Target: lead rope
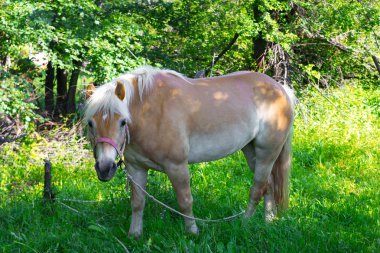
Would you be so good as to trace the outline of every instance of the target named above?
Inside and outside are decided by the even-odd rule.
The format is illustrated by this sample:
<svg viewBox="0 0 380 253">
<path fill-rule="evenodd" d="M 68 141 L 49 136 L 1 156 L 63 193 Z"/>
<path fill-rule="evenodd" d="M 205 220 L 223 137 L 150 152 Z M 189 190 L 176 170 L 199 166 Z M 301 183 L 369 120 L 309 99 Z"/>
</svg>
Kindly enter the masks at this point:
<svg viewBox="0 0 380 253">
<path fill-rule="evenodd" d="M 126 190 L 128 190 L 128 179 L 135 185 L 147 196 L 155 202 L 167 209 L 177 214 L 186 218 L 198 221 L 205 222 L 216 222 L 229 221 L 243 214 L 245 212 L 243 211 L 234 215 L 223 218 L 217 219 L 203 219 L 190 216 L 184 214 L 173 208 L 169 206 L 157 199 L 152 195 L 147 192 L 142 186 L 138 184 L 128 172 L 127 168 L 127 164 L 123 158 L 123 152 L 126 145 L 130 144 L 130 135 L 128 126 L 126 124 L 125 129 L 126 137 L 128 137 L 128 141 L 124 142 L 121 149 L 119 149 L 117 143 L 110 138 L 104 137 L 99 138 L 95 140 L 95 144 L 94 148 L 99 143 L 107 143 L 114 147 L 120 157 L 120 161 L 116 164 L 122 168 L 126 177 Z M 121 166 L 124 164 L 124 167 Z M 95 149 L 94 152 L 95 154 Z"/>
<path fill-rule="evenodd" d="M 244 210 L 239 213 L 226 217 L 218 219 L 206 219 L 198 218 L 186 215 L 173 208 L 169 206 L 157 199 L 152 195 L 147 192 L 144 188 L 137 183 L 136 182 L 128 172 L 126 168 L 127 168 L 127 164 L 126 163 L 122 158 L 120 155 L 120 160 L 118 164 L 120 163 L 124 164 L 124 167 L 122 167 L 123 170 L 127 180 L 127 189 L 128 187 L 128 179 L 134 184 L 147 196 L 155 202 L 167 209 L 183 217 L 197 221 L 206 222 L 211 222 L 216 223 L 218 222 L 229 221 L 238 217 L 244 214 Z"/>
</svg>

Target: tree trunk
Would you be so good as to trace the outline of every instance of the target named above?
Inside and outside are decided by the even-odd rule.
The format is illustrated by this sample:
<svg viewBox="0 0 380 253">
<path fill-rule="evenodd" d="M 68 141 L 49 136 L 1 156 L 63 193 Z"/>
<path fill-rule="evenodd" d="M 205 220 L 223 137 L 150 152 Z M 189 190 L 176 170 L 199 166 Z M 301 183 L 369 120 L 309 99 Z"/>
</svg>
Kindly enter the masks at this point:
<svg viewBox="0 0 380 253">
<path fill-rule="evenodd" d="M 375 64 L 377 70 L 380 76 L 380 65 L 379 60 L 376 56 L 372 55 L 372 58 Z"/>
<path fill-rule="evenodd" d="M 75 97 L 77 88 L 77 84 L 80 72 L 80 68 L 82 64 L 82 62 L 74 62 L 74 63 L 76 67 L 72 72 L 69 84 L 69 87 L 67 99 L 67 114 L 69 114 L 74 113 L 76 108 Z"/>
<path fill-rule="evenodd" d="M 259 37 L 253 39 L 253 58 L 256 63 L 256 70 L 262 69 L 264 67 L 264 63 L 266 51 L 268 44 L 268 42 L 261 37 L 262 35 L 263 34 L 259 33 Z"/>
<path fill-rule="evenodd" d="M 57 68 L 57 89 L 56 108 L 56 114 L 60 114 L 64 115 L 66 114 L 66 110 L 67 86 L 67 80 L 68 74 L 66 70 L 59 68 Z"/>
<path fill-rule="evenodd" d="M 7 72 L 11 66 L 11 59 L 9 55 L 7 53 L 5 56 L 1 58 L 1 61 L 0 66 L 3 66 L 4 71 Z"/>
<path fill-rule="evenodd" d="M 259 32 L 258 36 L 254 38 L 253 39 L 253 52 L 252 56 L 254 61 L 256 64 L 256 71 L 260 69 L 263 69 L 264 65 L 265 56 L 268 44 L 268 43 L 263 37 L 261 32 Z M 259 9 L 259 6 L 256 2 L 253 7 L 253 12 L 254 18 L 257 23 L 263 14 Z"/>
<path fill-rule="evenodd" d="M 54 69 L 50 60 L 47 65 L 46 75 L 45 84 L 45 108 L 46 112 L 50 115 L 53 113 L 54 105 L 54 94 L 53 90 L 54 86 Z"/>
</svg>

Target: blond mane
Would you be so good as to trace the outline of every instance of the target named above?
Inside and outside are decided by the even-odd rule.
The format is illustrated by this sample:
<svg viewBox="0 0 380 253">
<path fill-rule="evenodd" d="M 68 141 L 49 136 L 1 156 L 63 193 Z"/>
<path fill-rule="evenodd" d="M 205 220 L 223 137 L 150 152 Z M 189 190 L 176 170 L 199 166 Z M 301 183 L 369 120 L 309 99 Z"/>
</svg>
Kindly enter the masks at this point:
<svg viewBox="0 0 380 253">
<path fill-rule="evenodd" d="M 176 71 L 164 69 L 163 70 L 147 65 L 138 68 L 132 71 L 122 75 L 105 84 L 98 87 L 87 101 L 86 103 L 84 116 L 83 120 L 85 124 L 92 118 L 95 113 L 99 112 L 110 115 L 117 113 L 131 122 L 131 116 L 128 107 L 134 97 L 134 89 L 132 81 L 135 77 L 137 80 L 137 87 L 140 100 L 142 101 L 144 96 L 148 95 L 154 89 L 154 76 L 158 73 L 170 74 L 178 77 L 186 81 L 187 81 L 186 77 Z M 117 98 L 115 94 L 115 90 L 117 82 L 121 82 L 125 86 L 126 96 L 123 101 Z"/>
<path fill-rule="evenodd" d="M 172 70 L 164 69 L 163 70 L 147 65 L 146 66 L 142 66 L 132 71 L 130 74 L 134 75 L 137 79 L 140 99 L 142 100 L 144 95 L 149 93 L 153 88 L 154 82 L 154 77 L 157 73 L 161 73 L 170 74 L 178 77 L 182 79 L 187 81 L 186 77 L 183 75 L 177 72 Z"/>
</svg>

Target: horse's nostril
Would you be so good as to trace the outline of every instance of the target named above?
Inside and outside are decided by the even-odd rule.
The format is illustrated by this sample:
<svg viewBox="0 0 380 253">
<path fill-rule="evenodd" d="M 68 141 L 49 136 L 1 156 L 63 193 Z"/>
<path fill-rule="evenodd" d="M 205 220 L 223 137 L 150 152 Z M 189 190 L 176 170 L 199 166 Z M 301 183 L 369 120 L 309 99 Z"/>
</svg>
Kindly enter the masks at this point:
<svg viewBox="0 0 380 253">
<path fill-rule="evenodd" d="M 117 169 L 117 165 L 114 161 L 110 160 L 101 160 L 96 162 L 95 167 L 98 177 L 101 181 L 107 181 L 111 179 L 114 175 Z"/>
<path fill-rule="evenodd" d="M 106 160 L 107 161 L 102 160 L 104 161 L 100 161 L 96 162 L 97 169 L 99 169 L 101 171 L 108 171 L 113 168 L 115 164 L 114 161 Z"/>
</svg>

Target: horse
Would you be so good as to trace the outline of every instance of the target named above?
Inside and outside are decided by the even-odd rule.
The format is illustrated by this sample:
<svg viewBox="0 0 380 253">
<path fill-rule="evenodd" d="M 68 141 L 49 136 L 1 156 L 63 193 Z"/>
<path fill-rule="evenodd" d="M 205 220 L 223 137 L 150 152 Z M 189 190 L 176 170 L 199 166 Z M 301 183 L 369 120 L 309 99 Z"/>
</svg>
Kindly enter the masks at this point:
<svg viewBox="0 0 380 253">
<path fill-rule="evenodd" d="M 199 233 L 192 209 L 193 201 L 190 185 L 190 175 L 188 164 L 216 160 L 242 150 L 249 167 L 254 174 L 253 184 L 249 192 L 249 203 L 244 215 L 247 219 L 253 215 L 260 200 L 264 196 L 265 220 L 270 221 L 276 217 L 279 211 L 285 210 L 288 205 L 288 185 L 291 162 L 291 142 L 294 113 L 294 96 L 291 89 L 283 86 L 267 75 L 248 71 L 241 71 L 218 77 L 191 79 L 175 71 L 155 68 L 150 66 L 144 66 L 116 78 L 110 82 L 100 86 L 88 85 L 86 92 L 86 105 L 83 119 L 88 128 L 89 141 L 91 142 L 95 159 L 95 168 L 99 181 L 110 181 L 117 170 L 116 158 L 124 154 L 128 172 L 133 179 L 131 183 L 131 195 L 132 217 L 129 231 L 129 235 L 137 238 L 141 236 L 143 231 L 143 213 L 145 202 L 145 194 L 141 189 L 146 189 L 148 169 L 166 173 L 174 189 L 179 207 L 181 212 L 186 215 L 185 222 L 186 231 L 193 235 Z"/>
</svg>

